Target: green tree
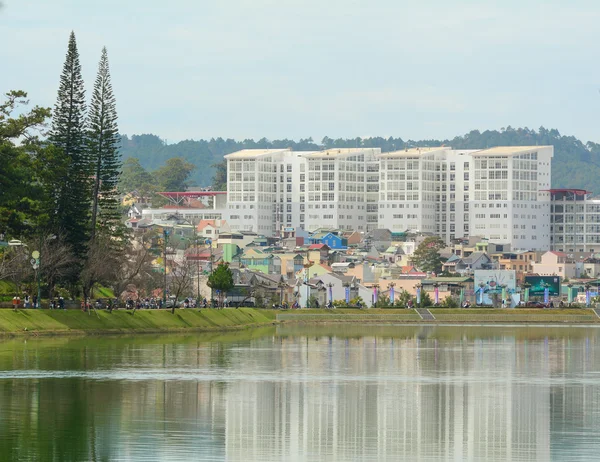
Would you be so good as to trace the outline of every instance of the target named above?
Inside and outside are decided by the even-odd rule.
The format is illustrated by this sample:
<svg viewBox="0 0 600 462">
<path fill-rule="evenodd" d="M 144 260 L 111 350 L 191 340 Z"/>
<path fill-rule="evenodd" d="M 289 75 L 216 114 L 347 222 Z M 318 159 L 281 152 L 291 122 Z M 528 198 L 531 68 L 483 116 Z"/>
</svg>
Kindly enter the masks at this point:
<svg viewBox="0 0 600 462">
<path fill-rule="evenodd" d="M 162 191 L 185 191 L 188 186 L 187 182 L 191 173 L 196 167 L 192 164 L 179 157 L 175 157 L 167 160 L 165 164 L 154 172 L 153 175 Z"/>
<path fill-rule="evenodd" d="M 71 31 L 66 58 L 61 76 L 57 100 L 54 111 L 49 139 L 54 146 L 60 148 L 69 161 L 68 166 L 68 175 L 64 180 L 56 185 L 57 193 L 57 199 L 54 228 L 64 230 L 66 240 L 74 249 L 79 256 L 85 255 L 89 232 L 90 203 L 91 193 L 90 175 L 92 174 L 86 141 L 86 109 L 84 85 L 76 42 L 75 34 Z"/>
<path fill-rule="evenodd" d="M 420 271 L 427 272 L 434 272 L 438 273 L 441 272 L 442 264 L 442 260 L 439 251 L 447 246 L 445 243 L 440 237 L 434 236 L 425 238 L 414 252 L 411 257 L 413 263 Z"/>
<path fill-rule="evenodd" d="M 29 111 L 20 111 L 21 115 L 13 116 L 17 107 L 28 105 L 27 93 L 23 91 L 10 91 L 5 96 L 5 101 L 0 103 L 0 233 L 10 236 L 23 238 L 34 231 L 40 224 L 38 219 L 42 206 L 43 198 L 39 179 L 36 174 L 35 163 L 35 153 L 43 150 L 33 133 L 42 129 L 46 120 L 50 115 L 50 108 L 35 107 Z M 16 142 L 25 140 L 17 147 Z"/>
<path fill-rule="evenodd" d="M 212 182 L 212 189 L 215 191 L 227 191 L 227 161 L 224 159 L 223 161 L 212 165 L 211 167 L 215 168 Z"/>
<path fill-rule="evenodd" d="M 45 108 L 37 106 L 33 107 L 29 112 L 22 113 L 14 118 L 13 113 L 17 107 L 28 105 L 27 93 L 21 90 L 15 90 L 5 94 L 6 100 L 0 104 L 0 142 L 17 140 L 22 137 L 29 141 L 33 138 L 32 130 L 39 131 L 43 128 L 46 120 L 51 114 L 50 108 Z"/>
<path fill-rule="evenodd" d="M 233 276 L 232 272 L 227 263 L 223 263 L 218 265 L 214 271 L 209 275 L 208 279 L 207 284 L 211 289 L 219 291 L 219 301 L 221 302 L 223 298 L 224 294 L 231 290 L 234 286 Z"/>
<path fill-rule="evenodd" d="M 113 229 L 120 222 L 120 213 L 117 186 L 121 165 L 118 149 L 120 138 L 118 132 L 117 122 L 116 103 L 112 88 L 106 48 L 103 48 L 101 55 L 90 108 L 88 122 L 88 135 L 87 135 L 89 155 L 93 168 L 93 185 L 91 223 L 91 238 L 94 239 L 97 224 L 108 229 Z"/>
<path fill-rule="evenodd" d="M 141 197 L 148 197 L 154 190 L 153 180 L 152 176 L 140 163 L 139 158 L 130 157 L 124 161 L 122 168 L 122 172 L 119 179 L 119 186 L 118 186 L 120 193 L 125 194 L 136 190 Z"/>
</svg>

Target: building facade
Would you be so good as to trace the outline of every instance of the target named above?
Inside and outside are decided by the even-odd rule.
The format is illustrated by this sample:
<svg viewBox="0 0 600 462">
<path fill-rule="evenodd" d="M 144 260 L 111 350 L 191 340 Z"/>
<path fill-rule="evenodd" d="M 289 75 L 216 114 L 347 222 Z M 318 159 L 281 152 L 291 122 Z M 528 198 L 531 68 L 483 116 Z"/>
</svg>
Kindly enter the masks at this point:
<svg viewBox="0 0 600 462">
<path fill-rule="evenodd" d="M 480 236 L 494 243 L 509 244 L 515 249 L 548 249 L 550 245 L 550 193 L 552 146 L 539 146 L 531 147 L 519 146 L 515 147 L 500 147 L 482 150 L 454 150 L 446 147 L 432 148 L 417 148 L 380 154 L 379 228 L 387 228 L 397 232 L 405 231 L 429 233 L 441 236 L 448 242 L 458 238 L 470 236 Z"/>
<path fill-rule="evenodd" d="M 386 228 L 394 232 L 410 231 L 439 235 L 448 242 L 468 236 L 479 236 L 493 243 L 510 244 L 512 249 L 546 250 L 550 248 L 550 193 L 552 146 L 499 147 L 481 150 L 455 150 L 444 146 L 431 148 L 417 148 L 385 153 L 376 148 L 333 149 L 314 152 L 294 152 L 288 149 L 244 150 L 226 156 L 228 171 L 227 211 L 224 217 L 234 231 L 251 231 L 268 236 L 279 236 L 284 229 L 300 228 L 311 232 L 323 227 L 367 233 L 373 229 Z"/>
<path fill-rule="evenodd" d="M 556 251 L 569 253 L 584 252 L 600 252 L 600 199 L 591 199 L 591 192 L 580 189 L 552 189 L 549 191 L 551 200 L 551 249 Z"/>
<path fill-rule="evenodd" d="M 375 155 L 381 152 L 379 148 L 339 149 L 315 152 L 295 152 L 288 149 L 243 150 L 226 156 L 228 176 L 228 197 L 226 218 L 233 231 L 253 231 L 263 235 L 272 236 L 280 235 L 284 229 L 299 228 L 311 231 L 324 227 L 346 230 L 367 231 L 376 227 L 379 180 L 378 172 L 379 162 Z"/>
</svg>

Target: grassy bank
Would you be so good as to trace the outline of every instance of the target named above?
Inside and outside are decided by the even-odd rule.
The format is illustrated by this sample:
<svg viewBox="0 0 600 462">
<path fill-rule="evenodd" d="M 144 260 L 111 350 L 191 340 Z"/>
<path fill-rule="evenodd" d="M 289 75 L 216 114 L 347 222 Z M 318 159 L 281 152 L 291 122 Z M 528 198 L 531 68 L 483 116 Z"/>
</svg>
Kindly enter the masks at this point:
<svg viewBox="0 0 600 462">
<path fill-rule="evenodd" d="M 408 309 L 328 310 L 291 310 L 279 313 L 276 318 L 281 321 L 320 322 L 387 322 L 467 323 L 551 323 L 562 324 L 566 323 L 581 324 L 600 324 L 600 319 L 592 309 L 455 309 L 431 308 L 430 311 L 435 320 L 424 320 L 417 314 L 416 310 Z"/>
<path fill-rule="evenodd" d="M 20 310 L 16 312 L 12 310 L 0 310 L 0 334 L 44 333 L 51 334 L 86 333 L 130 333 L 184 331 L 189 330 L 206 331 L 236 329 L 270 324 L 275 321 L 275 313 L 248 308 L 219 310 L 206 309 L 198 310 L 176 310 L 174 315 L 168 310 L 141 310 L 136 312 L 121 310 L 111 312 L 101 311 L 87 313 L 77 310 Z"/>
<path fill-rule="evenodd" d="M 120 310 L 109 313 L 103 310 L 96 312 L 85 313 L 78 310 L 36 310 L 32 309 L 15 311 L 7 309 L 0 310 L 0 335 L 31 334 L 67 334 L 71 333 L 86 334 L 117 334 L 155 332 L 220 331 L 270 325 L 278 321 L 296 323 L 294 322 L 403 323 L 490 323 L 600 324 L 600 318 L 590 309 L 555 309 L 551 310 L 533 309 L 431 309 L 434 320 L 424 321 L 415 310 L 401 309 L 375 309 L 363 310 L 349 309 L 327 310 L 310 309 L 281 311 L 247 308 L 218 310 L 206 309 L 177 309 L 174 315 L 168 310 L 141 310 L 136 312 Z"/>
</svg>

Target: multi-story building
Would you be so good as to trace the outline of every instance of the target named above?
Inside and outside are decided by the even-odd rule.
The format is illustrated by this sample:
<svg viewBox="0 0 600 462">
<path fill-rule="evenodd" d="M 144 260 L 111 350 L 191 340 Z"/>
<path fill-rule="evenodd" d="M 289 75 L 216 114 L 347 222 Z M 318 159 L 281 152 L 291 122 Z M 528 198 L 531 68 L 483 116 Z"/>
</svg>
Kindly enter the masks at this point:
<svg viewBox="0 0 600 462">
<path fill-rule="evenodd" d="M 293 152 L 288 149 L 248 149 L 224 156 L 227 161 L 228 189 L 227 219 L 232 230 L 253 231 L 263 235 L 272 236 L 277 235 L 282 226 L 291 227 L 298 227 L 304 210 L 301 204 L 305 196 L 306 163 L 301 155 L 311 153 Z"/>
<path fill-rule="evenodd" d="M 285 229 L 300 228 L 312 231 L 323 227 L 366 232 L 376 228 L 427 233 L 441 236 L 447 241 L 468 236 L 479 236 L 497 244 L 510 244 L 512 249 L 548 249 L 550 245 L 550 170 L 553 146 L 518 146 L 473 150 L 454 150 L 447 147 L 419 148 L 383 153 L 377 148 L 334 149 L 312 152 L 294 152 L 288 149 L 244 150 L 225 156 L 228 164 L 228 201 L 226 218 L 233 230 L 245 230 L 271 236 L 280 234 Z"/>
<path fill-rule="evenodd" d="M 600 199 L 592 199 L 591 192 L 580 189 L 553 189 L 549 190 L 551 201 L 551 250 L 569 253 L 582 252 L 600 252 Z"/>
<path fill-rule="evenodd" d="M 288 149 L 244 150 L 224 156 L 228 165 L 228 193 L 227 218 L 232 230 L 251 230 L 264 235 L 278 235 L 285 228 L 298 228 L 313 230 L 324 227 L 346 230 L 369 231 L 377 226 L 377 206 L 379 182 L 378 171 L 379 162 L 374 155 L 380 153 L 379 148 L 336 149 L 316 152 L 294 152 Z"/>
<path fill-rule="evenodd" d="M 548 249 L 550 244 L 550 221 L 549 192 L 553 146 L 540 146 L 530 147 L 518 146 L 514 147 L 499 147 L 482 150 L 454 150 L 445 147 L 431 148 L 417 148 L 380 154 L 379 227 L 399 231 L 409 230 L 439 235 L 448 241 L 468 236 L 480 236 L 492 242 L 510 244 L 515 249 Z"/>
<path fill-rule="evenodd" d="M 377 227 L 377 206 L 379 185 L 378 162 L 376 155 L 382 151 L 378 148 L 353 148 L 349 149 L 333 149 L 301 155 L 307 160 L 306 196 L 307 216 L 304 228 L 313 231 L 323 227 L 345 230 L 355 230 L 361 232 L 366 232 Z"/>
</svg>

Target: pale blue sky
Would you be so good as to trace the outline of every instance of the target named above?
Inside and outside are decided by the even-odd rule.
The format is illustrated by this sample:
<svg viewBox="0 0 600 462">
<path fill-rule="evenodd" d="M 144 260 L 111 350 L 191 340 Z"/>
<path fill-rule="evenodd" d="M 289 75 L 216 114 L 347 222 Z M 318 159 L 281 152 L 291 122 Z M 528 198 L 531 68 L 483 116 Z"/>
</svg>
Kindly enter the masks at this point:
<svg viewBox="0 0 600 462">
<path fill-rule="evenodd" d="M 537 128 L 541 125 L 589 140 L 600 141 L 600 59 L 600 3 L 596 0 L 519 0 L 492 1 L 412 0 L 170 0 L 2 0 L 5 8 L 0 9 L 0 90 L 25 89 L 34 103 L 53 106 L 70 30 L 76 33 L 88 95 L 91 89 L 101 48 L 107 45 L 122 134 L 154 133 L 170 141 L 215 137 L 252 138 L 312 137 L 397 136 L 414 139 L 451 137 L 475 129 L 496 129 L 507 125 Z"/>
</svg>

